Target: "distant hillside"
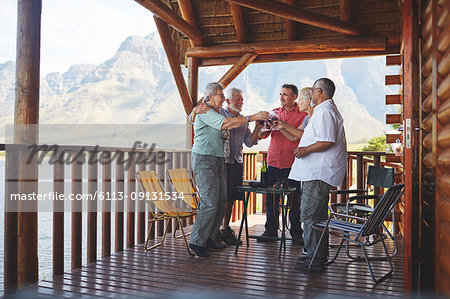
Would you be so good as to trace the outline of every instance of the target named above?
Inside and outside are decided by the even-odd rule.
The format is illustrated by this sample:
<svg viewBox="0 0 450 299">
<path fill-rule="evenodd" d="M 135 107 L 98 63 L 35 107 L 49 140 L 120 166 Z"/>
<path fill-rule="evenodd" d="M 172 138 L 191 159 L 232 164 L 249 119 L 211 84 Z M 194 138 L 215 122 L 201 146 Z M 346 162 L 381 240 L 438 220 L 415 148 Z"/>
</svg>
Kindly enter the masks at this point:
<svg viewBox="0 0 450 299">
<path fill-rule="evenodd" d="M 156 32 L 144 38 L 132 36 L 127 38 L 122 44 L 115 55 L 100 65 L 74 65 L 65 73 L 50 73 L 41 78 L 40 122 L 44 124 L 83 124 L 87 123 L 116 124 L 153 124 L 162 123 L 185 124 L 185 114 L 161 43 Z M 385 58 L 373 58 L 364 60 L 358 59 L 294 62 L 290 63 L 255 64 L 248 67 L 231 85 L 244 89 L 245 94 L 244 115 L 259 110 L 268 110 L 279 106 L 279 90 L 282 83 L 294 83 L 301 87 L 311 85 L 315 79 L 326 76 L 334 80 L 338 88 L 334 99 L 344 118 L 348 142 L 353 143 L 365 141 L 371 137 L 382 134 L 386 127 L 383 123 L 385 113 L 383 75 L 379 73 L 380 61 Z M 0 122 L 1 128 L 0 143 L 4 138 L 3 125 L 13 123 L 15 65 L 12 61 L 0 65 Z M 225 73 L 228 67 L 213 67 L 200 70 L 200 95 L 207 82 L 216 81 Z"/>
</svg>

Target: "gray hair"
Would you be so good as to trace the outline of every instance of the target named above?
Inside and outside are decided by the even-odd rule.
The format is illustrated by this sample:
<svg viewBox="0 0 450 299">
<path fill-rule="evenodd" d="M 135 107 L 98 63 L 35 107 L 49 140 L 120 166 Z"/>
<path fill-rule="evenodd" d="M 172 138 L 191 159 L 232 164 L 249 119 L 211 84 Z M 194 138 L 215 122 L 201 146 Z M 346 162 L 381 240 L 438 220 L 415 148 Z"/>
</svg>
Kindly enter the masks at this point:
<svg viewBox="0 0 450 299">
<path fill-rule="evenodd" d="M 316 80 L 315 84 L 314 84 L 316 88 L 320 88 L 327 98 L 328 99 L 334 98 L 333 97 L 335 90 L 335 85 L 332 80 L 331 80 L 327 78 L 321 78 L 317 80 Z"/>
<path fill-rule="evenodd" d="M 302 99 L 311 100 L 312 96 L 311 98 L 311 92 L 310 94 L 311 87 L 304 87 L 306 88 L 302 88 L 299 93 L 299 98 Z"/>
<path fill-rule="evenodd" d="M 222 84 L 218 82 L 211 82 L 206 85 L 204 96 L 205 97 L 204 101 L 205 103 L 209 101 L 210 99 L 209 95 L 216 95 L 218 90 L 223 90 L 224 88 Z"/>
<path fill-rule="evenodd" d="M 235 88 L 231 88 L 226 91 L 226 95 L 227 99 L 231 100 L 234 94 L 235 95 L 242 95 L 243 91 L 241 89 Z"/>
</svg>

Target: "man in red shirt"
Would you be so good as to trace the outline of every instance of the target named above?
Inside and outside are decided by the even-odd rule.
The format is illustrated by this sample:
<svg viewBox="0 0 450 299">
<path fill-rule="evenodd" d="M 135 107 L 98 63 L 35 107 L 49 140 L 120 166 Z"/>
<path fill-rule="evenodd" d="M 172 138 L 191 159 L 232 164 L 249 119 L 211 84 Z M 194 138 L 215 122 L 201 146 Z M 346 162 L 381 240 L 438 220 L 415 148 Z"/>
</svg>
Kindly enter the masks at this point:
<svg viewBox="0 0 450 299">
<path fill-rule="evenodd" d="M 301 188 L 300 183 L 292 180 L 288 180 L 288 176 L 295 157 L 293 153 L 298 146 L 300 140 L 294 141 L 290 141 L 279 130 L 274 130 L 269 132 L 260 133 L 260 138 L 266 138 L 271 134 L 271 139 L 268 151 L 267 162 L 268 167 L 267 172 L 267 180 L 268 186 L 272 186 L 278 181 L 287 180 L 290 187 L 296 187 L 296 192 L 294 192 L 290 209 L 289 219 L 291 223 L 290 233 L 292 237 L 293 244 L 303 246 L 303 239 L 302 237 L 303 231 L 300 224 L 300 204 Z M 298 95 L 298 88 L 292 84 L 284 84 L 281 89 L 280 96 L 281 107 L 272 110 L 277 114 L 279 119 L 297 128 L 301 125 L 304 119 L 308 115 L 304 112 L 301 112 L 296 102 Z M 279 198 L 274 198 L 272 194 L 268 194 L 266 198 L 266 215 L 265 232 L 256 240 L 259 242 L 274 241 L 278 236 Z"/>
</svg>

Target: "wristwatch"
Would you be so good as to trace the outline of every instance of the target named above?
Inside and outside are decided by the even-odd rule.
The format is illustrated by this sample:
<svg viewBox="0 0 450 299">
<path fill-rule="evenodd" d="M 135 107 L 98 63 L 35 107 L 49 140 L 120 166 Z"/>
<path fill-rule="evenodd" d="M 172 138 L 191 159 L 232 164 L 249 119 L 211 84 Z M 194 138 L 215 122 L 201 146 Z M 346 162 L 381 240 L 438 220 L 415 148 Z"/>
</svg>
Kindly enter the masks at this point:
<svg viewBox="0 0 450 299">
<path fill-rule="evenodd" d="M 251 122 L 250 117 L 251 116 L 246 116 L 246 118 L 249 124 Z"/>
</svg>

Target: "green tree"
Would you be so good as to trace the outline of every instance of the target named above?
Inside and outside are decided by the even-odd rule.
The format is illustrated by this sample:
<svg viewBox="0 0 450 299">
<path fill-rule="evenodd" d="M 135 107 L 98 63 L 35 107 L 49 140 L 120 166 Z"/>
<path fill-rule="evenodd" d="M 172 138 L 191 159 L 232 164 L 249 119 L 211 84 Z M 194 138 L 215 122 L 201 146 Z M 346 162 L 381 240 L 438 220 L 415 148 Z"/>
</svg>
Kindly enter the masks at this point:
<svg viewBox="0 0 450 299">
<path fill-rule="evenodd" d="M 368 144 L 362 147 L 362 151 L 385 151 L 386 149 L 386 136 L 384 135 L 380 136 L 377 136 L 373 137 L 368 140 Z"/>
</svg>

